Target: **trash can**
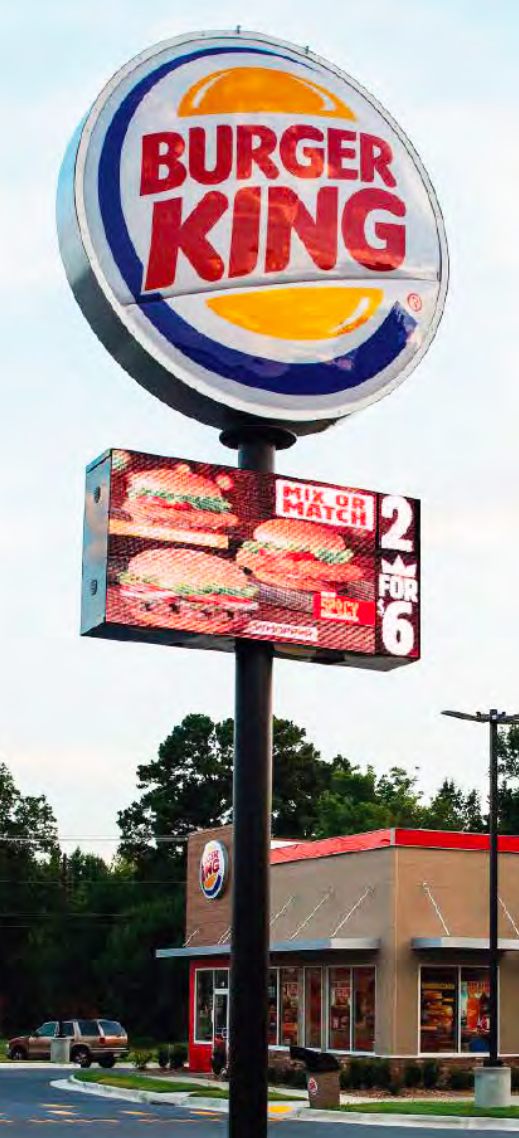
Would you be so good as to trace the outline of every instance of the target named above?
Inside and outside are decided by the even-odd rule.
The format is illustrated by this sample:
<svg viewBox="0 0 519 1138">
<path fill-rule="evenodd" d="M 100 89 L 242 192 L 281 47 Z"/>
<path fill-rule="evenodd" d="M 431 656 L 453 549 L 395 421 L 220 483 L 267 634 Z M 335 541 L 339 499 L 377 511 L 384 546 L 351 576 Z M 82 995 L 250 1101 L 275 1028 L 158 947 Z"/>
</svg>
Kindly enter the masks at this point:
<svg viewBox="0 0 519 1138">
<path fill-rule="evenodd" d="M 336 1057 L 328 1053 L 302 1047 L 290 1046 L 290 1057 L 305 1064 L 310 1107 L 318 1109 L 330 1109 L 338 1107 L 340 1103 L 340 1065 Z"/>
<path fill-rule="evenodd" d="M 71 1042 L 70 1038 L 58 1036 L 51 1039 L 50 1044 L 50 1058 L 52 1063 L 60 1064 L 69 1063 L 70 1061 L 70 1046 Z"/>
</svg>

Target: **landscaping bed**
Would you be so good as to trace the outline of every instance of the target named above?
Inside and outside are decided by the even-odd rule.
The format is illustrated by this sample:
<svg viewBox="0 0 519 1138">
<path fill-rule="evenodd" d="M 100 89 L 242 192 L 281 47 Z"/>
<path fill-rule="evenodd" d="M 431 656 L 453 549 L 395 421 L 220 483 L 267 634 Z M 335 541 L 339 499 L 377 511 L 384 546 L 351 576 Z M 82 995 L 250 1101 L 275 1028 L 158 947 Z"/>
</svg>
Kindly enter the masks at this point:
<svg viewBox="0 0 519 1138">
<path fill-rule="evenodd" d="M 338 1109 L 342 1112 L 387 1114 L 400 1115 L 417 1115 L 447 1117 L 515 1118 L 519 1119 L 519 1106 L 487 1108 L 477 1108 L 470 1100 L 450 1101 L 443 1101 L 436 1099 L 432 1101 L 414 1101 L 409 1099 L 396 1101 L 377 1101 L 343 1105 Z"/>
<path fill-rule="evenodd" d="M 192 1097 L 215 1098 L 227 1100 L 229 1096 L 228 1088 L 217 1084 L 203 1085 L 194 1081 L 178 1078 L 174 1079 L 170 1076 L 156 1077 L 146 1074 L 120 1073 L 107 1073 L 99 1071 L 80 1071 L 74 1076 L 78 1081 L 128 1089 L 150 1091 L 156 1093 L 175 1093 L 188 1092 Z M 290 1096 L 279 1092 L 269 1091 L 269 1101 L 290 1101 Z"/>
</svg>

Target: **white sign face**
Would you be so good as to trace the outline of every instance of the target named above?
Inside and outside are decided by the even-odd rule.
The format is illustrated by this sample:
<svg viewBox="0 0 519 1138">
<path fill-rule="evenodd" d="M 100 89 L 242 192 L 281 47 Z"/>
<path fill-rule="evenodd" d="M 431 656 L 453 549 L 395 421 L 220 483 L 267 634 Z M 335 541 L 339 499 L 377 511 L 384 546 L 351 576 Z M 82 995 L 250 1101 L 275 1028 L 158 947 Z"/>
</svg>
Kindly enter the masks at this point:
<svg viewBox="0 0 519 1138">
<path fill-rule="evenodd" d="M 292 427 L 298 434 L 319 429 L 385 395 L 405 378 L 429 346 L 442 312 L 447 285 L 447 249 L 440 211 L 430 181 L 408 140 L 382 107 L 350 78 L 312 54 L 266 36 L 215 32 L 165 42 L 135 58 L 115 76 L 96 101 L 65 161 L 58 203 L 61 248 L 69 279 L 86 316 L 112 353 L 142 384 L 172 406 L 218 426 L 229 426 L 245 415 Z"/>
</svg>

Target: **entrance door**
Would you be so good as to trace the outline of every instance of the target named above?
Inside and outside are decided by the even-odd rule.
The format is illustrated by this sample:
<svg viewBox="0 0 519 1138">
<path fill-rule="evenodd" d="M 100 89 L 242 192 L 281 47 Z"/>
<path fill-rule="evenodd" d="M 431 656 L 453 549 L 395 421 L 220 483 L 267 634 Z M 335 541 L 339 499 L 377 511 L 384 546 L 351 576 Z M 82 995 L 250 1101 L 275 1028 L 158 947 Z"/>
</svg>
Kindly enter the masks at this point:
<svg viewBox="0 0 519 1138">
<path fill-rule="evenodd" d="M 228 991 L 224 990 L 216 990 L 214 993 L 213 1008 L 213 1041 L 219 1038 L 227 1041 L 228 1035 Z"/>
</svg>

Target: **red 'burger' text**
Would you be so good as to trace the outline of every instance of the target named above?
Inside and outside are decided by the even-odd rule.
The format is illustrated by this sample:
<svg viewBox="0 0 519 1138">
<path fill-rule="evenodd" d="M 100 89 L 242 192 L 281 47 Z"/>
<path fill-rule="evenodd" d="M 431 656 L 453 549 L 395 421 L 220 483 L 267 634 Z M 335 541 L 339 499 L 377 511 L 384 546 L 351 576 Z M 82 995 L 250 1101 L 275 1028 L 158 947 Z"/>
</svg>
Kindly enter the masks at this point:
<svg viewBox="0 0 519 1138">
<path fill-rule="evenodd" d="M 341 242 L 352 259 L 375 273 L 398 269 L 405 257 L 405 204 L 395 191 L 392 149 L 386 141 L 370 134 L 331 127 L 324 130 L 310 124 L 291 125 L 278 136 L 270 126 L 217 124 L 211 133 L 201 126 L 191 127 L 185 136 L 171 130 L 143 136 L 140 187 L 141 197 L 178 190 L 189 179 L 200 186 L 221 187 L 208 189 L 192 208 L 186 207 L 182 196 L 163 197 L 153 203 L 151 238 L 144 285 L 145 291 L 161 291 L 175 282 L 179 253 L 183 254 L 201 279 L 209 282 L 246 276 L 258 267 L 262 218 L 266 211 L 266 238 L 260 269 L 266 273 L 281 273 L 290 263 L 292 233 L 296 234 L 317 268 L 325 272 L 333 269 L 341 252 Z M 211 241 L 212 230 L 226 214 L 231 224 L 228 255 L 224 258 Z M 282 184 L 287 175 L 306 182 L 305 202 L 294 187 Z M 344 182 L 361 184 L 344 202 Z M 309 181 L 317 184 L 311 208 L 307 204 Z M 231 195 L 225 191 L 225 185 L 231 177 L 238 184 Z"/>
</svg>

